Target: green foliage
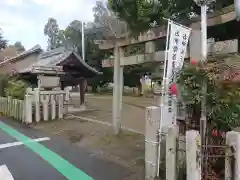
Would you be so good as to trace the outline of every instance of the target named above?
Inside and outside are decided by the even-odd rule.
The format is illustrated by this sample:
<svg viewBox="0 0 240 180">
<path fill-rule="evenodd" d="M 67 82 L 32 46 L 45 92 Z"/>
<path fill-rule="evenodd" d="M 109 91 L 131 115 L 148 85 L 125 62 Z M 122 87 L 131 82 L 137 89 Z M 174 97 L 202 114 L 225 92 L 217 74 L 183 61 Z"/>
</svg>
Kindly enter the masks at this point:
<svg viewBox="0 0 240 180">
<path fill-rule="evenodd" d="M 5 97 L 10 96 L 17 99 L 24 99 L 26 88 L 30 87 L 28 86 L 30 85 L 21 80 L 12 79 L 11 80 L 9 76 L 4 74 L 0 74 L 0 96 Z"/>
<path fill-rule="evenodd" d="M 204 99 L 206 96 L 206 104 L 207 116 L 209 121 L 212 126 L 216 127 L 221 130 L 227 130 L 230 128 L 238 127 L 240 124 L 240 86 L 237 84 L 232 82 L 233 75 L 229 76 L 223 77 L 223 73 L 227 71 L 231 71 L 233 70 L 223 64 L 213 63 L 215 64 L 198 64 L 197 66 L 189 65 L 183 68 L 179 75 L 178 80 L 179 85 L 182 98 L 186 106 L 198 106 Z"/>
<path fill-rule="evenodd" d="M 16 41 L 13 45 L 9 45 L 9 47 L 13 47 L 16 48 L 19 53 L 26 51 L 25 50 L 25 48 L 20 41 Z"/>
<path fill-rule="evenodd" d="M 7 87 L 8 81 L 8 76 L 4 74 L 0 74 L 0 96 L 5 96 L 5 88 Z"/>
<path fill-rule="evenodd" d="M 144 0 L 108 0 L 108 3 L 111 10 L 115 12 L 118 17 L 126 22 L 132 31 L 135 33 L 143 32 L 149 29 L 149 28 L 152 23 L 156 23 L 158 25 L 164 24 L 163 17 L 167 18 L 171 18 L 171 19 L 176 21 L 185 20 L 190 20 L 190 14 L 200 14 L 200 8 L 195 4 L 193 0 L 151 0 L 148 1 Z M 234 0 L 217 0 L 216 2 L 212 2 L 209 6 L 209 11 L 213 11 L 216 9 L 220 9 L 225 6 L 233 4 Z"/>
<path fill-rule="evenodd" d="M 7 87 L 5 89 L 6 96 L 10 96 L 17 99 L 24 99 L 25 94 L 26 90 L 29 86 L 27 83 L 21 80 L 19 80 L 11 79 L 13 80 L 9 80 L 8 83 Z"/>
</svg>

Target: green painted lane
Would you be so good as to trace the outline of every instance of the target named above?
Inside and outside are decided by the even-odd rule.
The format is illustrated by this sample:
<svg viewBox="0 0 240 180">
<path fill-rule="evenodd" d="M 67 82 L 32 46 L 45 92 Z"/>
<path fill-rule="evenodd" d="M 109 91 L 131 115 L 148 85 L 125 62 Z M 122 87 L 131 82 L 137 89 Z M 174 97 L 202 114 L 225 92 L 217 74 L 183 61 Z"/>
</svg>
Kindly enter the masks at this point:
<svg viewBox="0 0 240 180">
<path fill-rule="evenodd" d="M 0 129 L 2 130 L 9 135 L 13 137 L 24 144 L 24 145 L 37 154 L 50 164 L 59 172 L 63 175 L 69 180 L 92 180 L 94 179 L 67 161 L 57 154 L 52 151 L 41 144 L 37 143 L 39 142 L 32 141 L 32 139 L 19 132 L 13 128 L 4 123 L 0 121 Z"/>
</svg>

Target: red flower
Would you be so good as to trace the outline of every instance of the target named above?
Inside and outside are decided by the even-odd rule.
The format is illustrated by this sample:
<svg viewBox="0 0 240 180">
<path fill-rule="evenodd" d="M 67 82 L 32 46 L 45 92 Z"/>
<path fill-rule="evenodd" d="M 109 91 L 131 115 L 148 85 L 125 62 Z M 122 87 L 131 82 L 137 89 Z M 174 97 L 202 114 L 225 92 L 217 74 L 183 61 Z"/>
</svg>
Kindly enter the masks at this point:
<svg viewBox="0 0 240 180">
<path fill-rule="evenodd" d="M 212 134 L 214 136 L 218 136 L 218 131 L 215 129 L 213 129 Z"/>
<path fill-rule="evenodd" d="M 197 63 L 197 62 L 194 58 L 192 61 L 191 59 L 191 64 L 194 65 L 198 64 Z"/>
<path fill-rule="evenodd" d="M 223 138 L 227 135 L 225 134 L 227 133 L 219 131 L 215 129 L 213 129 L 212 134 L 213 136 L 218 137 L 216 136 L 221 136 Z"/>
<path fill-rule="evenodd" d="M 172 95 L 178 95 L 178 91 L 177 86 L 176 84 L 172 84 L 170 88 L 170 91 Z"/>
</svg>

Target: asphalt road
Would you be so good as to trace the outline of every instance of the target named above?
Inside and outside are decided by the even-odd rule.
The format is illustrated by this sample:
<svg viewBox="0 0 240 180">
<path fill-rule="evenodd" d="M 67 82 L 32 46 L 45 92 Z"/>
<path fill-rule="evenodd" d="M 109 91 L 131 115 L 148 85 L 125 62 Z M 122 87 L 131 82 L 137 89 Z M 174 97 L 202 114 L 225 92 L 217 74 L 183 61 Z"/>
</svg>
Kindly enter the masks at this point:
<svg viewBox="0 0 240 180">
<path fill-rule="evenodd" d="M 84 149 L 75 146 L 68 141 L 55 136 L 51 136 L 40 131 L 35 130 L 29 127 L 4 119 L 0 119 L 0 180 L 9 180 L 4 177 L 1 168 L 5 165 L 9 170 L 12 175 L 14 180 L 67 180 L 65 179 L 74 180 L 120 180 L 131 174 L 130 170 L 122 166 L 96 157 Z M 51 140 L 46 140 L 39 142 L 33 140 L 40 138 L 48 138 Z"/>
</svg>

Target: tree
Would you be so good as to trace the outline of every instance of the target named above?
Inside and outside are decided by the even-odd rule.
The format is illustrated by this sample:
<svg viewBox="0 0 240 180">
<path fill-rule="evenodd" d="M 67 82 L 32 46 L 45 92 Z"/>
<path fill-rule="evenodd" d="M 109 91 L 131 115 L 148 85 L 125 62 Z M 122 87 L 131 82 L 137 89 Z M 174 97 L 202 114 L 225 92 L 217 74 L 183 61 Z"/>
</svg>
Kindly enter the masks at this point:
<svg viewBox="0 0 240 180">
<path fill-rule="evenodd" d="M 163 17 L 172 19 L 177 21 L 182 20 L 188 20 L 194 15 L 200 15 L 200 8 L 195 4 L 193 0 L 170 0 L 172 1 L 166 0 L 154 0 L 150 1 L 142 0 L 108 0 L 108 4 L 110 8 L 119 18 L 127 23 L 133 34 L 137 34 L 144 31 L 148 30 L 151 25 L 160 25 L 164 24 Z M 234 0 L 218 0 L 210 3 L 209 6 L 209 11 L 213 11 L 217 9 L 220 9 L 225 6 L 233 4 Z"/>
<path fill-rule="evenodd" d="M 4 39 L 4 36 L 3 38 L 1 27 L 0 30 L 0 50 L 6 48 L 7 46 L 8 41 Z"/>
<path fill-rule="evenodd" d="M 59 39 L 60 37 L 60 42 L 62 42 L 64 46 L 68 47 L 69 48 L 74 48 L 80 55 L 81 53 L 81 49 L 82 43 L 81 45 L 82 37 L 82 31 L 81 33 L 82 27 L 82 22 L 77 20 L 73 20 L 65 30 L 62 30 L 61 29 Z"/>
<path fill-rule="evenodd" d="M 20 41 L 18 41 L 13 44 L 15 45 L 11 45 L 8 47 L 15 47 L 16 48 L 18 52 L 22 52 L 25 51 L 25 48 Z"/>
<path fill-rule="evenodd" d="M 114 39 L 128 35 L 129 31 L 127 24 L 123 21 L 120 20 L 112 11 L 108 9 L 107 5 L 100 1 L 98 1 L 93 9 L 94 15 L 94 21 L 97 27 L 99 27 L 101 36 L 103 37 L 98 37 L 98 39 Z M 153 67 L 148 65 L 150 64 L 142 64 L 140 65 L 128 66 L 124 67 L 124 76 L 129 78 L 124 78 L 124 84 L 130 86 L 136 86 L 136 85 L 141 88 L 139 85 L 140 85 L 140 77 L 144 74 L 152 71 Z M 141 53 L 142 50 L 144 50 L 144 47 L 138 45 L 134 46 L 130 46 L 125 48 L 125 52 L 126 56 L 133 55 L 138 54 L 136 53 Z"/>
<path fill-rule="evenodd" d="M 58 42 L 57 36 L 58 36 L 59 31 L 59 27 L 56 19 L 52 18 L 49 18 L 47 23 L 44 28 L 44 35 L 48 36 L 48 49 L 50 50 L 56 48 L 57 48 Z"/>
<path fill-rule="evenodd" d="M 103 37 L 108 38 L 115 38 L 120 37 L 124 35 L 128 32 L 127 24 L 123 21 L 117 18 L 115 14 L 107 8 L 107 6 L 104 2 L 100 1 L 97 1 L 95 7 L 93 8 L 94 16 L 94 21 L 96 25 L 97 28 L 101 29 L 101 34 L 102 32 Z"/>
</svg>

